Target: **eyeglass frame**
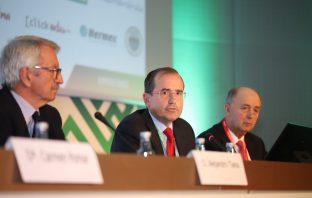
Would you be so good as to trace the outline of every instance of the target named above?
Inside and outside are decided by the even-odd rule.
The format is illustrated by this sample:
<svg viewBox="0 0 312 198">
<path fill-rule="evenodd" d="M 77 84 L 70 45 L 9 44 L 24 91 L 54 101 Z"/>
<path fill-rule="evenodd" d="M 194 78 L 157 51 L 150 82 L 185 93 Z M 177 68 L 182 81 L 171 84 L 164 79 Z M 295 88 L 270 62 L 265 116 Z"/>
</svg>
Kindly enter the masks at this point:
<svg viewBox="0 0 312 198">
<path fill-rule="evenodd" d="M 48 71 L 54 74 L 56 72 L 54 79 L 57 79 L 58 75 L 61 74 L 62 68 L 53 68 L 45 66 L 36 65 L 36 66 L 31 67 L 34 69 L 40 69 Z"/>
<path fill-rule="evenodd" d="M 166 98 L 170 97 L 171 93 L 172 94 L 176 97 L 178 97 L 185 98 L 186 94 L 187 93 L 182 90 L 175 90 L 167 89 L 163 89 L 157 92 L 146 92 L 152 95 L 155 94 L 156 94 L 160 97 Z M 165 92 L 169 92 L 169 93 L 167 96 Z"/>
</svg>

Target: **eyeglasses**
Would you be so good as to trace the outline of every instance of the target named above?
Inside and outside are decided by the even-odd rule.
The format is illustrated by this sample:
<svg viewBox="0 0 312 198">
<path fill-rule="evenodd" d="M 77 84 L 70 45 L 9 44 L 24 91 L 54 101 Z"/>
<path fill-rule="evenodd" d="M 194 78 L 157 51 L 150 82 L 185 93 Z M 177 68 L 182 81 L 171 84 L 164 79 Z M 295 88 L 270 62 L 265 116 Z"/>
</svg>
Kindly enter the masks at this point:
<svg viewBox="0 0 312 198">
<path fill-rule="evenodd" d="M 58 75 L 61 73 L 62 69 L 60 68 L 54 68 L 42 66 L 33 66 L 34 69 L 40 69 L 48 71 L 52 73 L 53 74 L 53 78 L 56 79 L 57 79 Z"/>
<path fill-rule="evenodd" d="M 150 92 L 150 94 L 157 94 L 160 96 L 158 97 L 165 98 L 169 98 L 169 96 L 173 96 L 179 98 L 184 98 L 186 94 L 186 93 L 181 90 L 173 90 L 167 89 L 163 89 L 158 92 Z"/>
</svg>

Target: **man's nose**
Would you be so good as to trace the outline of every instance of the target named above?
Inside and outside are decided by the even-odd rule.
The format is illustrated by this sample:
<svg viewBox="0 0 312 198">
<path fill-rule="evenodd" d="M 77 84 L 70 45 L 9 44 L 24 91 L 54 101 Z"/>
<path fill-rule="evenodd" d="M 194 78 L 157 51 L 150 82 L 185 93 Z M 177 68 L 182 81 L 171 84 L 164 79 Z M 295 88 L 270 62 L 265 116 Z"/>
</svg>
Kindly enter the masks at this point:
<svg viewBox="0 0 312 198">
<path fill-rule="evenodd" d="M 247 113 L 247 117 L 249 118 L 253 118 L 254 114 L 253 116 L 253 111 L 251 110 L 250 109 Z"/>
<path fill-rule="evenodd" d="M 63 80 L 62 73 L 60 73 L 57 75 L 56 82 L 59 84 L 63 84 L 64 81 Z"/>
<path fill-rule="evenodd" d="M 170 104 L 175 103 L 176 97 L 177 97 L 175 93 L 174 92 L 170 92 L 169 95 L 168 101 Z"/>
</svg>

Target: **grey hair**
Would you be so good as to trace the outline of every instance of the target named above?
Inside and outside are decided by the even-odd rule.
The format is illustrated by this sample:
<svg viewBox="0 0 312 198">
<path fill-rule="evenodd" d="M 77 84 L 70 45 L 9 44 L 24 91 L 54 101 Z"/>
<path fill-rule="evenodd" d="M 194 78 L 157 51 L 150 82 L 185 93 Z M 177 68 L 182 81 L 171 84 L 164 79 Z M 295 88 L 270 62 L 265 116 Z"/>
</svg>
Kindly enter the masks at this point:
<svg viewBox="0 0 312 198">
<path fill-rule="evenodd" d="M 56 43 L 50 40 L 36 36 L 30 35 L 25 35 L 16 37 L 10 41 L 3 49 L 0 60 L 0 85 L 5 85 L 11 88 L 15 86 L 19 81 L 19 70 L 23 67 L 32 67 L 40 63 L 40 46 L 49 46 L 57 53 L 59 52 L 60 48 Z"/>
<path fill-rule="evenodd" d="M 228 93 L 226 99 L 226 103 L 230 104 L 230 102 L 231 104 L 233 99 L 237 94 L 237 93 L 240 88 L 241 87 L 236 87 L 231 89 L 228 91 Z"/>
</svg>

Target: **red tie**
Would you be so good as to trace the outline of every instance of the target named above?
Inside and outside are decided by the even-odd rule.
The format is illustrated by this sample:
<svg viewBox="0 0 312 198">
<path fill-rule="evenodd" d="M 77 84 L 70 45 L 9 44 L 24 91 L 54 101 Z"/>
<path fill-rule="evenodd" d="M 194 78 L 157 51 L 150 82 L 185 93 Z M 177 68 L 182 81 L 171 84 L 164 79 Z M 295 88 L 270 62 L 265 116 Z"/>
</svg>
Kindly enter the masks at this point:
<svg viewBox="0 0 312 198">
<path fill-rule="evenodd" d="M 239 148 L 239 151 L 243 160 L 248 160 L 248 156 L 246 146 L 244 142 L 240 140 L 236 143 Z"/>
<path fill-rule="evenodd" d="M 167 151 L 167 156 L 175 156 L 174 145 L 174 138 L 173 133 L 171 128 L 166 128 L 164 131 L 164 133 L 167 137 L 166 147 Z"/>
</svg>

